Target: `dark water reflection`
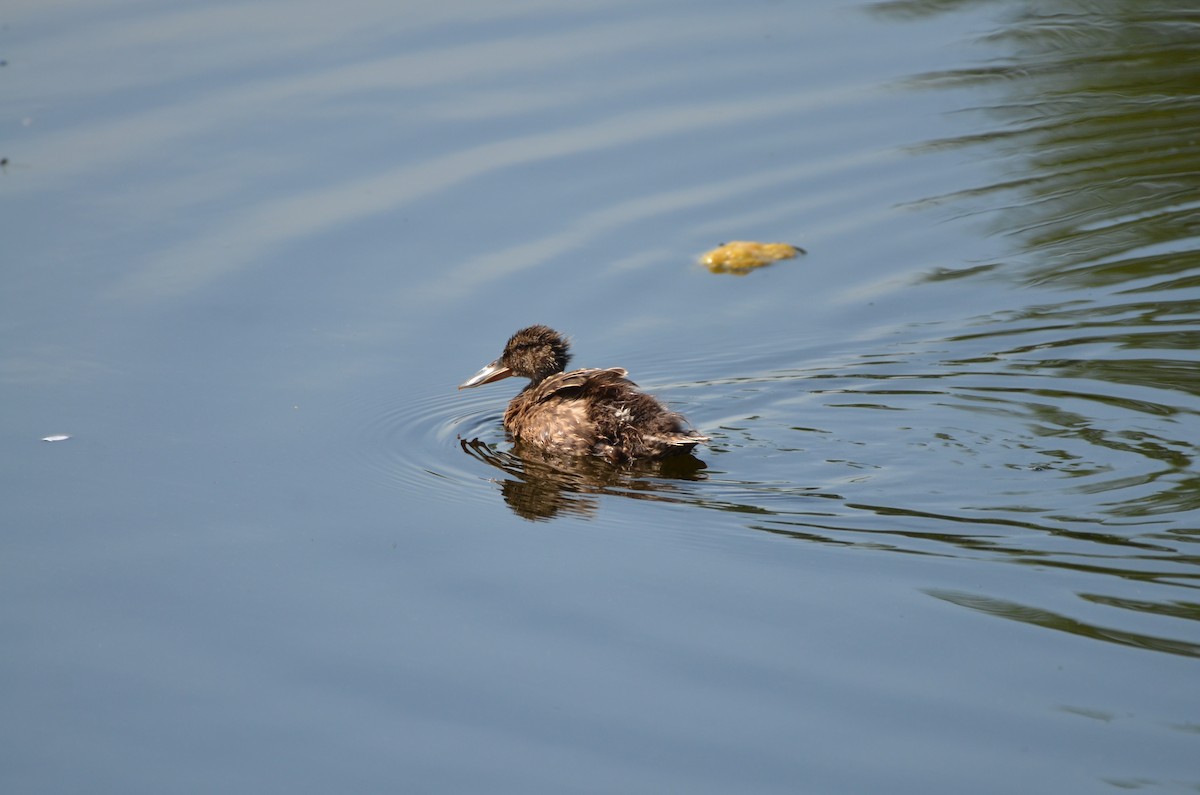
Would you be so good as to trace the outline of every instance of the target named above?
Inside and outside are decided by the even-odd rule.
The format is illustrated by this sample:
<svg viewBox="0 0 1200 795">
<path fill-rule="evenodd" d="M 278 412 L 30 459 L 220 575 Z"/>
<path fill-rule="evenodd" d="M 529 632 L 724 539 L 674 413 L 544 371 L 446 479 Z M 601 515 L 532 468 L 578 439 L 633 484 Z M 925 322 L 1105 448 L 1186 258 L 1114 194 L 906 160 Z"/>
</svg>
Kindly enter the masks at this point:
<svg viewBox="0 0 1200 795">
<path fill-rule="evenodd" d="M 1200 643 L 1156 637 L 1112 628 L 1093 625 L 1029 605 L 968 593 L 945 591 L 930 591 L 930 595 L 945 601 L 985 613 L 1041 627 L 1126 646 L 1194 658 L 1200 658 Z M 1200 604 L 1175 604 L 1171 605 L 1137 604 L 1126 601 L 1117 606 L 1195 621 L 1200 619 Z M 1114 601 L 1104 599 L 1110 604 Z"/>
</svg>

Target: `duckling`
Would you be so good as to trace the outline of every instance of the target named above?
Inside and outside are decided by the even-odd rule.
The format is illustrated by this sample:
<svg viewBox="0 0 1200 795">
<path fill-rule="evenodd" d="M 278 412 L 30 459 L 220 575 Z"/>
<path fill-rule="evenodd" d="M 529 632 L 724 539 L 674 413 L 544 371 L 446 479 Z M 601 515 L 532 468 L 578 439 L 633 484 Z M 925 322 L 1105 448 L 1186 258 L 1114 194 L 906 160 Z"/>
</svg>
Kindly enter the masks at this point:
<svg viewBox="0 0 1200 795">
<path fill-rule="evenodd" d="M 516 440 L 561 455 L 595 455 L 616 464 L 659 459 L 688 453 L 709 438 L 687 427 L 686 420 L 637 388 L 623 368 L 564 370 L 571 358 L 568 341 L 556 331 L 544 325 L 533 325 L 517 331 L 508 341 L 501 356 L 458 387 L 471 388 L 512 376 L 530 378 L 530 383 L 512 399 L 504 415 L 504 426 Z"/>
</svg>

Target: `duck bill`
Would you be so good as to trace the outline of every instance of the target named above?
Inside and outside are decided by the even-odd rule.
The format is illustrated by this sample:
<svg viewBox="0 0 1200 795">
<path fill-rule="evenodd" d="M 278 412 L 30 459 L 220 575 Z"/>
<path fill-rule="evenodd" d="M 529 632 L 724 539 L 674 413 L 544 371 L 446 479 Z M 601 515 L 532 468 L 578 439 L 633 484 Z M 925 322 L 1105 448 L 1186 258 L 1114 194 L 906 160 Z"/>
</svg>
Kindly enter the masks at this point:
<svg viewBox="0 0 1200 795">
<path fill-rule="evenodd" d="M 459 385 L 458 389 L 470 388 L 489 383 L 506 378 L 512 375 L 512 371 L 508 367 L 500 365 L 498 361 L 491 363 L 483 368 L 477 373 L 465 382 Z"/>
</svg>

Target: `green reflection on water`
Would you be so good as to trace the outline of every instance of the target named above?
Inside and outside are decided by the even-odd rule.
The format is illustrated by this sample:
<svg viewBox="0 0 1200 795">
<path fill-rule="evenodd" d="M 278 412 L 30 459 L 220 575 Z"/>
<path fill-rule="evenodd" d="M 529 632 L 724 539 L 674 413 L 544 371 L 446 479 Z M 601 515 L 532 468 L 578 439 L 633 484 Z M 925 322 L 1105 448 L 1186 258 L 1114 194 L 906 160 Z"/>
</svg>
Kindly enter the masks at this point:
<svg viewBox="0 0 1200 795">
<path fill-rule="evenodd" d="M 919 75 L 906 82 L 911 89 L 963 92 L 972 117 L 981 121 L 968 133 L 921 144 L 915 153 L 961 148 L 994 167 L 993 181 L 918 202 L 982 222 L 987 232 L 1009 242 L 1007 262 L 953 273 L 956 278 L 1000 279 L 1018 285 L 1070 293 L 1063 302 L 999 312 L 977 321 L 978 330 L 951 339 L 1009 341 L 970 363 L 995 362 L 1003 375 L 1015 376 L 1013 388 L 974 389 L 963 399 L 980 407 L 979 398 L 1005 401 L 1029 418 L 1034 434 L 1075 439 L 1090 446 L 1135 453 L 1165 466 L 1136 473 L 1120 472 L 1091 486 L 1115 496 L 1103 509 L 1111 517 L 1151 516 L 1200 510 L 1200 479 L 1193 475 L 1197 448 L 1190 433 L 1130 429 L 1149 415 L 1170 422 L 1194 422 L 1200 390 L 1200 297 L 1200 44 L 1200 7 L 1190 0 L 1010 3 L 899 0 L 872 5 L 874 14 L 912 24 L 937 14 L 986 5 L 1002 20 L 976 42 L 998 56 L 959 68 Z M 1128 410 L 1117 423 L 1057 410 L 1045 400 L 1057 393 Z M 1118 498 L 1119 490 L 1153 482 L 1154 489 Z M 936 271 L 927 280 L 944 281 L 948 274 Z"/>
<path fill-rule="evenodd" d="M 1183 640 L 1164 638 L 1087 623 L 1043 609 L 1006 600 L 958 591 L 931 589 L 927 593 L 939 599 L 988 614 L 1042 627 L 1127 646 L 1195 658 L 1200 656 L 1200 644 Z"/>
<path fill-rule="evenodd" d="M 1006 170 L 996 182 L 939 198 L 960 205 L 985 205 L 991 231 L 1011 237 L 1025 256 L 1022 277 L 1030 284 L 1054 283 L 1075 286 L 1110 286 L 1148 278 L 1158 280 L 1154 287 L 1194 286 L 1195 276 L 1176 283 L 1178 276 L 1198 267 L 1195 239 L 1200 228 L 1200 9 L 1191 1 L 1137 2 L 1059 3 L 1025 7 L 982 42 L 1005 50 L 999 63 L 922 75 L 912 81 L 917 87 L 995 89 L 995 101 L 978 109 L 991 121 L 991 129 L 926 144 L 925 148 L 980 147 Z M 912 0 L 875 5 L 876 12 L 901 17 L 919 17 L 969 4 Z"/>
<path fill-rule="evenodd" d="M 926 282 L 968 279 L 1057 292 L 1063 299 L 999 310 L 973 321 L 970 329 L 945 340 L 972 352 L 953 361 L 957 377 L 987 375 L 992 383 L 948 388 L 966 411 L 1020 420 L 1033 436 L 1062 446 L 1045 464 L 1076 483 L 1060 487 L 1064 493 L 1102 497 L 1076 523 L 1101 520 L 1121 543 L 1158 543 L 1150 565 L 1139 553 L 1099 560 L 1093 554 L 1057 555 L 1041 539 L 1022 552 L 1020 539 L 997 541 L 1020 562 L 1092 573 L 1104 572 L 1155 590 L 1161 597 L 1079 593 L 1083 601 L 1179 622 L 1176 635 L 1190 635 L 1200 613 L 1195 602 L 1169 598 L 1180 587 L 1194 588 L 1196 556 L 1188 554 L 1200 508 L 1200 478 L 1196 466 L 1196 416 L 1200 409 L 1200 186 L 1200 6 L 1192 0 L 1099 0 L 1095 2 L 978 2 L 974 0 L 897 0 L 871 5 L 871 12 L 917 32 L 930 16 L 961 11 L 992 13 L 997 22 L 974 42 L 991 55 L 955 69 L 925 73 L 904 82 L 908 90 L 951 92 L 964 98 L 955 121 L 969 120 L 969 131 L 912 147 L 913 154 L 966 152 L 992 170 L 991 179 L 913 204 L 978 223 L 1005 248 L 999 262 L 929 271 Z M 1110 643 L 1188 657 L 1200 657 L 1194 638 L 1172 637 L 1100 625 L 1015 601 L 955 591 L 931 590 L 930 595 L 977 611 Z"/>
</svg>

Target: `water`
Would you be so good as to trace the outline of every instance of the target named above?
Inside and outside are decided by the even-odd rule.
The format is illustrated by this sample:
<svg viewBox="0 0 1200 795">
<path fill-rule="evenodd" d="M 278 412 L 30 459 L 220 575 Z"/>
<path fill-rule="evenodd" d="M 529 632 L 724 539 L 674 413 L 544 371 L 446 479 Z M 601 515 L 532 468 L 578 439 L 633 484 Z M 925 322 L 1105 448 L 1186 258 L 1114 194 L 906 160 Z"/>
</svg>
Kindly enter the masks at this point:
<svg viewBox="0 0 1200 795">
<path fill-rule="evenodd" d="M 6 288 L 1 294 L 2 588 L 4 720 L 0 772 L 5 791 L 838 792 L 1200 790 L 1197 473 L 1200 108 L 1195 95 L 1199 16 L 1185 3 L 654 3 L 363 3 L 101 4 L 13 7 L 0 22 L 0 194 Z M 518 456 L 499 423 L 514 381 L 456 392 L 517 327 L 543 321 L 572 335 L 578 366 L 621 366 L 713 438 L 692 463 L 634 472 Z M 732 238 L 795 242 L 809 253 L 744 276 L 709 274 L 696 257 Z"/>
</svg>

